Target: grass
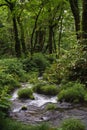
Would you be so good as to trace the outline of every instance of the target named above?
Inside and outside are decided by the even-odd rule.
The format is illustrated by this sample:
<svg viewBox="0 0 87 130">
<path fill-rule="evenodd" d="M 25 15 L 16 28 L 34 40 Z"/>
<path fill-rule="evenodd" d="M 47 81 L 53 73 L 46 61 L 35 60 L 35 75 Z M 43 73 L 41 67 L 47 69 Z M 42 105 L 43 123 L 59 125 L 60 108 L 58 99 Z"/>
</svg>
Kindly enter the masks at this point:
<svg viewBox="0 0 87 130">
<path fill-rule="evenodd" d="M 18 97 L 21 98 L 28 99 L 26 98 L 34 99 L 33 92 L 31 88 L 23 88 L 25 89 L 20 89 L 18 92 Z"/>
<path fill-rule="evenodd" d="M 83 123 L 81 123 L 83 122 L 77 119 L 71 118 L 64 120 L 61 126 L 61 130 L 85 130 L 85 127 Z"/>
<path fill-rule="evenodd" d="M 15 120 L 10 119 L 6 118 L 8 119 L 0 119 L 0 130 L 49 130 L 50 128 L 48 124 L 46 123 L 45 123 L 38 125 L 33 125 L 35 126 L 31 125 L 26 124 L 26 125 L 22 123 Z"/>
<path fill-rule="evenodd" d="M 83 85 L 79 83 L 67 83 L 64 87 L 64 84 L 60 89 L 60 91 L 58 95 L 58 100 L 60 101 L 64 100 L 63 101 L 74 103 L 80 103 L 85 101 L 84 96 L 85 98 L 86 91 L 84 85 Z"/>
<path fill-rule="evenodd" d="M 48 123 L 43 123 L 39 125 L 34 125 L 24 124 L 15 120 L 9 119 L 11 118 L 7 118 L 3 119 L 5 118 L 0 118 L 0 130 L 85 130 L 85 125 L 81 122 L 83 121 L 79 121 L 81 120 L 71 118 L 67 119 L 64 120 L 59 128 L 57 127 L 53 127 L 47 124 Z"/>
<path fill-rule="evenodd" d="M 58 107 L 54 104 L 49 103 L 46 107 L 46 110 L 54 110 Z"/>
<path fill-rule="evenodd" d="M 43 83 L 40 83 L 36 84 L 33 88 L 34 91 L 41 94 L 50 95 L 57 95 L 58 91 L 58 89 L 56 85 L 49 84 Z"/>
</svg>

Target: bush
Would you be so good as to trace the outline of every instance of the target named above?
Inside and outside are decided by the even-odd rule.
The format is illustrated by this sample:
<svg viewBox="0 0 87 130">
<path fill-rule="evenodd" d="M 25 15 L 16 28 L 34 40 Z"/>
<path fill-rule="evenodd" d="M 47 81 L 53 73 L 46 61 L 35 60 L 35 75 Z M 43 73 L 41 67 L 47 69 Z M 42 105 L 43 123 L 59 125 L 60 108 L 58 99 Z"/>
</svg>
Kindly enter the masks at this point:
<svg viewBox="0 0 87 130">
<path fill-rule="evenodd" d="M 23 71 L 23 66 L 22 62 L 19 61 L 21 60 L 13 59 L 3 59 L 5 60 L 0 60 L 0 72 L 4 72 L 5 74 L 9 74 L 13 76 L 14 78 L 20 81 L 25 81 L 26 79 L 25 73 L 26 74 L 24 70 Z"/>
<path fill-rule="evenodd" d="M 69 80 L 73 80 L 74 81 L 78 80 L 82 83 L 87 85 L 87 60 L 84 58 L 77 60 L 73 66 L 69 68 Z"/>
<path fill-rule="evenodd" d="M 71 118 L 72 119 L 67 119 L 63 122 L 61 126 L 62 130 L 85 130 L 85 126 L 84 125 L 80 120 Z"/>
<path fill-rule="evenodd" d="M 37 84 L 35 83 L 39 82 L 38 77 L 38 72 L 33 72 L 29 73 L 28 77 L 28 81 L 33 84 Z"/>
<path fill-rule="evenodd" d="M 34 71 L 39 71 L 40 73 L 44 71 L 45 70 L 48 65 L 49 67 L 49 61 L 48 63 L 47 59 L 44 57 L 45 56 L 40 53 L 36 53 L 30 58 L 28 58 L 23 61 L 23 64 L 24 68 L 27 72 Z"/>
<path fill-rule="evenodd" d="M 84 95 L 85 95 L 85 88 L 84 88 L 84 85 L 81 84 L 80 83 L 73 83 L 71 88 L 71 86 L 68 86 L 68 84 L 65 85 L 65 89 L 63 89 L 59 92 L 59 94 L 58 94 L 58 100 L 61 101 L 63 100 L 67 102 L 79 103 L 84 101 Z M 70 84 L 69 84 L 70 85 Z M 68 87 L 67 86 L 68 86 Z"/>
<path fill-rule="evenodd" d="M 20 89 L 18 92 L 19 99 L 20 98 L 21 98 L 28 99 L 26 98 L 34 99 L 33 92 L 31 88 L 23 88 L 25 89 Z"/>
<path fill-rule="evenodd" d="M 52 85 L 48 84 L 48 85 L 45 83 L 40 83 L 35 86 L 33 87 L 35 88 L 33 88 L 35 92 L 42 94 L 49 95 L 57 95 L 58 91 L 58 89 L 56 85 Z"/>
<path fill-rule="evenodd" d="M 7 74 L 3 72 L 0 72 L 0 86 L 1 84 L 4 88 L 5 85 L 9 86 L 9 91 L 16 89 L 14 88 L 20 87 L 20 83 L 10 74 Z"/>
<path fill-rule="evenodd" d="M 56 54 L 50 54 L 45 56 L 47 59 L 51 64 L 56 61 Z"/>
</svg>

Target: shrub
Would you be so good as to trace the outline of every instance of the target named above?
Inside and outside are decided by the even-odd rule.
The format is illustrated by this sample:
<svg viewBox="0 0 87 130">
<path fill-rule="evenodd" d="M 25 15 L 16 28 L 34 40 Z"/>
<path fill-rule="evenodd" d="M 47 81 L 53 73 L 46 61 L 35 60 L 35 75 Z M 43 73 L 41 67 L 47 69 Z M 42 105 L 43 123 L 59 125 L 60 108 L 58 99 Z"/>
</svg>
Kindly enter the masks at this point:
<svg viewBox="0 0 87 130">
<path fill-rule="evenodd" d="M 9 87 L 9 89 L 10 91 L 16 88 L 16 87 L 20 87 L 20 83 L 10 74 L 7 74 L 3 72 L 0 72 L 0 84 L 4 87 L 6 85 L 10 86 Z"/>
<path fill-rule="evenodd" d="M 56 62 L 56 54 L 52 54 L 44 56 L 48 59 L 47 60 L 52 64 L 55 60 Z"/>
<path fill-rule="evenodd" d="M 73 87 L 66 85 L 65 86 L 66 89 L 63 89 L 59 92 L 58 97 L 59 101 L 63 101 L 62 100 L 69 102 L 72 102 L 77 103 L 75 102 L 80 102 L 84 101 L 85 90 L 84 85 L 83 85 L 79 83 L 75 83 L 71 84 L 72 86 Z M 69 83 L 69 85 L 70 85 L 70 84 Z"/>
<path fill-rule="evenodd" d="M 19 62 L 17 63 L 13 63 L 9 64 L 9 65 L 5 71 L 6 73 L 11 74 L 15 77 L 15 79 L 19 80 L 20 81 L 24 81 L 25 79 L 25 70 L 24 72 L 23 67 L 21 63 Z"/>
<path fill-rule="evenodd" d="M 24 68 L 27 72 L 34 71 L 39 71 L 40 73 L 44 71 L 45 70 L 48 65 L 49 67 L 49 62 L 48 61 L 44 56 L 44 55 L 40 53 L 36 53 L 30 58 L 28 58 L 23 61 L 23 64 Z"/>
<path fill-rule="evenodd" d="M 7 94 L 8 92 L 8 86 L 4 86 L 4 89 L 0 84 L 0 118 L 2 114 L 1 113 L 1 112 L 5 114 L 9 113 L 8 112 L 8 108 L 9 109 L 11 104 L 10 103 L 9 98 L 11 97 Z"/>
<path fill-rule="evenodd" d="M 17 59 L 2 59 L 4 60 L 0 60 L 0 72 L 4 72 L 6 74 L 10 74 L 11 75 L 16 79 L 20 81 L 25 81 L 26 79 L 25 74 L 26 74 L 24 70 L 23 69 L 23 65 L 21 61 Z"/>
<path fill-rule="evenodd" d="M 38 81 L 39 83 L 38 76 L 38 72 L 33 72 L 29 73 L 28 77 L 28 81 L 31 83 L 36 84 Z"/>
<path fill-rule="evenodd" d="M 85 126 L 84 125 L 80 120 L 71 118 L 72 119 L 67 119 L 63 122 L 61 126 L 62 130 L 85 130 Z"/>
<path fill-rule="evenodd" d="M 18 92 L 19 99 L 20 98 L 21 98 L 28 99 L 26 98 L 34 99 L 33 92 L 31 88 L 23 88 L 25 89 L 20 89 Z"/>
<path fill-rule="evenodd" d="M 78 60 L 77 60 L 73 66 L 69 68 L 69 80 L 73 80 L 74 81 L 78 80 L 82 83 L 87 85 L 87 59 L 86 61 L 87 58 L 82 58 Z"/>
<path fill-rule="evenodd" d="M 38 94 L 39 93 L 47 95 L 56 95 L 58 93 L 58 89 L 56 85 L 52 85 L 48 84 L 48 85 L 45 83 L 41 83 L 37 84 L 36 86 L 34 86 L 33 90 L 34 88 L 34 92 L 35 90 Z"/>
<path fill-rule="evenodd" d="M 41 89 L 44 94 L 49 95 L 56 95 L 58 92 L 58 90 L 56 86 L 54 85 L 45 85 L 47 86 L 43 86 Z"/>
</svg>

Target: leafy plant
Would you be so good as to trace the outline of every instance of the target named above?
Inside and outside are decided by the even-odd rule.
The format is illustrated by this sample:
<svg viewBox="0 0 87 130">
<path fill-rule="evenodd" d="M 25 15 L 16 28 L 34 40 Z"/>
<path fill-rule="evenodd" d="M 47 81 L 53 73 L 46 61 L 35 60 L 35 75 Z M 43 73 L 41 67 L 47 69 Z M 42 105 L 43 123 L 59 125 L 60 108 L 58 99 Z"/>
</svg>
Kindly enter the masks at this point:
<svg viewBox="0 0 87 130">
<path fill-rule="evenodd" d="M 59 101 L 65 100 L 64 101 L 77 103 L 78 102 L 83 102 L 84 100 L 85 90 L 84 85 L 83 85 L 79 83 L 72 83 L 74 84 L 71 83 L 72 86 L 71 87 L 69 82 L 69 86 L 67 83 L 65 86 L 65 88 L 64 86 L 60 92 L 59 91 L 58 98 Z"/>
<path fill-rule="evenodd" d="M 40 53 L 36 53 L 30 58 L 28 58 L 23 61 L 23 64 L 24 68 L 27 72 L 34 71 L 39 71 L 40 73 L 44 71 L 45 70 L 48 65 L 49 67 L 49 63 L 48 60 L 44 57 L 45 56 Z"/>
<path fill-rule="evenodd" d="M 20 83 L 10 74 L 7 74 L 3 72 L 0 72 L 0 82 L 1 86 L 5 87 L 3 86 L 8 85 L 9 87 L 9 91 L 10 91 L 18 87 L 20 87 Z"/>
<path fill-rule="evenodd" d="M 64 120 L 64 121 L 61 126 L 62 130 L 85 130 L 85 126 L 84 125 L 80 120 L 72 118 L 71 118 Z"/>
<path fill-rule="evenodd" d="M 36 85 L 35 85 L 33 89 L 35 90 L 33 91 L 35 91 L 42 94 L 49 95 L 56 95 L 58 93 L 58 89 L 56 85 L 52 85 L 44 83 L 40 83 Z"/>
<path fill-rule="evenodd" d="M 27 98 L 34 99 L 33 92 L 31 88 L 23 88 L 25 89 L 20 89 L 18 92 L 18 94 L 19 98 L 23 98 L 26 99 Z"/>
</svg>

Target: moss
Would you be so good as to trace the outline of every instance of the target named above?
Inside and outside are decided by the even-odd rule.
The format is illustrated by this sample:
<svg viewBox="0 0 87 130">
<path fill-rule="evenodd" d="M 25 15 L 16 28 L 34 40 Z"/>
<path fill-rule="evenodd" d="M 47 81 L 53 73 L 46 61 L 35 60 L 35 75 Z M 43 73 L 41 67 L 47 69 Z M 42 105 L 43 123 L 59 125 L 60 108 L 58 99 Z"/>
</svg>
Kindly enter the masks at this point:
<svg viewBox="0 0 87 130">
<path fill-rule="evenodd" d="M 55 110 L 57 108 L 56 105 L 57 104 L 53 104 L 49 103 L 46 107 L 46 110 Z"/>
</svg>

